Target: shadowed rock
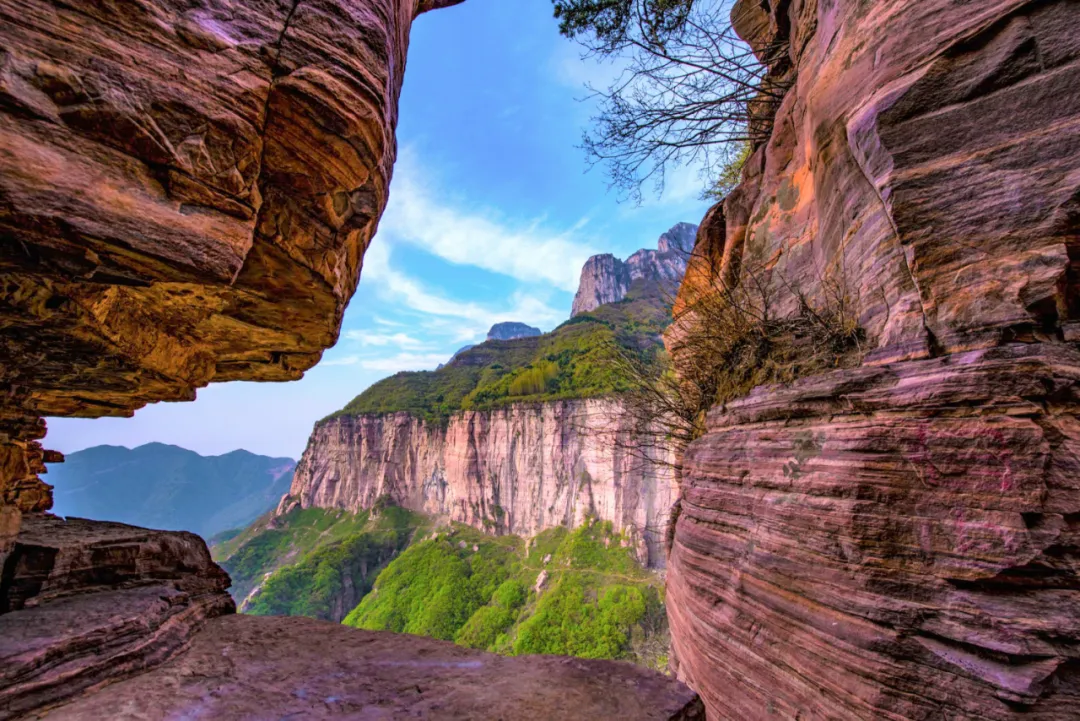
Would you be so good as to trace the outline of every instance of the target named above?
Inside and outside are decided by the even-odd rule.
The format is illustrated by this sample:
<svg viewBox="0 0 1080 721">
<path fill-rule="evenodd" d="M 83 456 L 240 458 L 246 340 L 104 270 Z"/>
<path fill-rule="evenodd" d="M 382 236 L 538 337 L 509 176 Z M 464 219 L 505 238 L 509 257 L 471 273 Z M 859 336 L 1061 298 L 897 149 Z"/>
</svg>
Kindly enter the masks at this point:
<svg viewBox="0 0 1080 721">
<path fill-rule="evenodd" d="M 474 721 L 526 719 L 657 721 L 704 721 L 704 710 L 697 695 L 680 683 L 626 663 L 545 656 L 503 657 L 421 637 L 359 630 L 310 619 L 234 616 L 211 621 L 184 655 L 160 668 L 115 685 L 42 716 L 51 721 L 97 718 L 163 719 L 196 716 L 208 718 L 261 719 L 273 708 L 273 718 L 293 717 L 308 719 L 356 718 L 389 719 L 403 718 Z"/>
</svg>

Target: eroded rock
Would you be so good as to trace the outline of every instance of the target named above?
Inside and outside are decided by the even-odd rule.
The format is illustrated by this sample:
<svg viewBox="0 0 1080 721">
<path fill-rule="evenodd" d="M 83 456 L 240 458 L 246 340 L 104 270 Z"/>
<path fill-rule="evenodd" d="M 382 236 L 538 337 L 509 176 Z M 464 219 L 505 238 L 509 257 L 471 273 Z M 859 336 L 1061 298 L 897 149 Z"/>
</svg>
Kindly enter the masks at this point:
<svg viewBox="0 0 1080 721">
<path fill-rule="evenodd" d="M 371 508 L 385 495 L 404 508 L 469 524 L 484 531 L 532 536 L 554 526 L 577 527 L 593 516 L 612 521 L 616 531 L 634 535 L 641 545 L 636 549 L 640 562 L 663 566 L 663 541 L 670 507 L 677 493 L 668 450 L 656 449 L 656 461 L 627 450 L 637 429 L 616 402 L 594 399 L 516 405 L 490 411 L 465 411 L 453 415 L 446 424 L 425 421 L 405 412 L 383 415 L 340 416 L 317 423 L 293 478 L 293 486 L 278 506 L 279 515 L 297 507 L 339 508 L 353 512 Z"/>
<path fill-rule="evenodd" d="M 234 612 L 227 574 L 214 564 L 203 540 L 191 533 L 153 531 L 119 524 L 59 518 L 45 514 L 29 514 L 24 518 L 21 531 L 0 577 L 0 718 L 13 718 L 32 710 L 62 702 L 90 688 L 160 664 L 185 648 L 207 619 Z"/>
<path fill-rule="evenodd" d="M 52 721 L 94 718 L 175 718 L 197 713 L 208 718 L 263 719 L 270 708 L 275 718 L 294 716 L 310 719 L 351 718 L 407 718 L 472 721 L 514 719 L 702 721 L 705 713 L 698 696 L 679 682 L 626 663 L 544 656 L 503 657 L 421 637 L 359 630 L 304 618 L 234 616 L 211 621 L 185 654 L 158 669 L 116 684 L 41 716 Z"/>
<path fill-rule="evenodd" d="M 149 401 L 194 399 L 194 390 L 214 380 L 296 380 L 336 340 L 344 307 L 356 288 L 363 254 L 385 205 L 395 150 L 394 132 L 410 27 L 416 13 L 456 3 L 452 0 L 313 0 L 243 3 L 233 1 L 116 3 L 29 1 L 0 3 L 0 459 L 0 504 L 26 512 L 49 509 L 49 487 L 36 479 L 42 466 L 43 415 L 128 415 Z M 0 555 L 12 539 L 0 536 Z"/>
<path fill-rule="evenodd" d="M 857 303 L 864 337 L 862 367 L 799 380 L 790 387 L 764 387 L 711 413 L 707 433 L 687 450 L 679 515 L 669 565 L 667 599 L 678 674 L 704 696 L 711 718 L 864 719 L 868 718 L 1061 719 L 1074 718 L 1080 701 L 1080 459 L 1074 248 L 1080 238 L 1080 5 L 1075 0 L 954 2 L 948 0 L 796 1 L 762 4 L 747 0 L 737 26 L 759 49 L 782 41 L 793 84 L 774 116 L 770 141 L 751 155 L 742 184 L 704 224 L 682 301 L 702 288 L 755 278 L 777 289 L 776 314 L 794 310 L 797 287 L 819 301 L 839 282 Z"/>
</svg>

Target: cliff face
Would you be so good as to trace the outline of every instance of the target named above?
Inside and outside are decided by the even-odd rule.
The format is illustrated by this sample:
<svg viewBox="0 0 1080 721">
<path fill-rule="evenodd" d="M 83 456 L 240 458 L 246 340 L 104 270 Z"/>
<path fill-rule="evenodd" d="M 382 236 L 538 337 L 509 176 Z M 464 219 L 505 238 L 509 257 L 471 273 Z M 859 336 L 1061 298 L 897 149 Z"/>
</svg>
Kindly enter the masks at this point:
<svg viewBox="0 0 1080 721">
<path fill-rule="evenodd" d="M 857 302 L 865 337 L 863 367 L 806 378 L 785 388 L 766 387 L 710 413 L 707 432 L 686 454 L 683 494 L 669 565 L 668 605 L 678 674 L 705 696 L 711 718 L 1074 718 L 1080 695 L 1080 368 L 1076 271 L 1080 247 L 1080 5 L 1075 0 L 955 2 L 948 0 L 794 0 L 763 5 L 743 0 L 736 5 L 737 28 L 759 48 L 776 40 L 789 50 L 776 73 L 793 83 L 776 114 L 770 141 L 752 155 L 741 186 L 704 223 L 682 301 L 719 279 L 745 282 L 750 272 L 778 289 L 796 286 L 819 298 L 827 292 L 823 278 L 837 279 Z M 795 307 L 791 295 L 776 310 Z"/>
<path fill-rule="evenodd" d="M 289 493 L 281 500 L 279 514 L 297 505 L 352 510 L 371 508 L 380 497 L 389 496 L 398 505 L 420 512 L 443 516 L 491 532 L 530 536 L 555 525 L 577 526 L 590 514 L 612 521 L 617 530 L 629 530 L 638 541 L 639 560 L 662 566 L 664 533 L 676 494 L 671 467 L 642 459 L 624 448 L 634 436 L 616 404 L 609 401 L 586 400 L 517 405 L 494 411 L 457 413 L 446 425 L 424 422 L 405 412 L 380 416 L 342 416 L 318 424 L 300 461 Z"/>
<path fill-rule="evenodd" d="M 358 282 L 361 259 L 384 207 L 395 152 L 394 129 L 411 23 L 418 12 L 460 0 L 328 0 L 249 4 L 230 1 L 112 3 L 3 0 L 0 4 L 0 263 L 0 528 L 0 555 L 13 539 L 19 513 L 51 507 L 50 489 L 36 478 L 47 458 L 39 445 L 46 415 L 128 415 L 149 401 L 194 399 L 194 389 L 215 380 L 296 380 L 336 340 L 343 311 Z"/>
<path fill-rule="evenodd" d="M 624 262 L 609 254 L 591 256 L 583 267 L 578 289 L 572 307 L 572 317 L 593 310 L 601 305 L 619 301 L 625 298 L 634 280 L 642 280 L 658 282 L 674 290 L 686 271 L 687 262 L 693 249 L 697 226 L 687 223 L 678 223 L 660 237 L 657 250 L 645 249 L 637 251 Z"/>
<path fill-rule="evenodd" d="M 336 340 L 343 311 L 356 286 L 362 257 L 385 205 L 395 151 L 394 132 L 410 27 L 417 13 L 460 0 L 310 0 L 278 2 L 148 0 L 137 2 L 0 0 L 0 442 L 0 719 L 19 715 L 169 659 L 184 648 L 206 619 L 233 611 L 226 574 L 213 564 L 201 538 L 88 521 L 66 523 L 39 513 L 52 507 L 51 488 L 37 477 L 62 457 L 41 448 L 46 416 L 128 415 L 150 401 L 194 399 L 195 389 L 215 380 L 296 380 Z"/>
</svg>

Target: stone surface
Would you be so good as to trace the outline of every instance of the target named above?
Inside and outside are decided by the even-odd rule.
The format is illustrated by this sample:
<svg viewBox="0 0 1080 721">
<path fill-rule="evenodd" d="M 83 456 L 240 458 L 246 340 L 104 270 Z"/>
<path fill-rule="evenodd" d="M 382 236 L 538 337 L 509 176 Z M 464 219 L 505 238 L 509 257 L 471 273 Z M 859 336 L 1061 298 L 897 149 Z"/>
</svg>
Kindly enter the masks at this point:
<svg viewBox="0 0 1080 721">
<path fill-rule="evenodd" d="M 541 330 L 523 323 L 517 322 L 501 322 L 492 326 L 487 335 L 486 340 L 511 340 L 521 338 L 538 336 L 542 334 Z"/>
<path fill-rule="evenodd" d="M 66 521 L 46 514 L 28 514 L 0 579 L 0 720 L 66 700 L 85 690 L 162 663 L 185 648 L 206 619 L 234 612 L 234 603 L 226 591 L 230 578 L 212 562 L 204 541 L 192 534 L 154 531 L 123 525 L 73 519 Z"/>
<path fill-rule="evenodd" d="M 611 521 L 618 531 L 629 531 L 638 543 L 638 559 L 656 566 L 664 565 L 663 539 L 675 493 L 674 473 L 668 464 L 647 461 L 626 449 L 632 434 L 632 421 L 621 417 L 619 405 L 599 399 L 515 405 L 494 411 L 455 413 L 446 425 L 425 422 L 405 412 L 382 416 L 341 416 L 317 424 L 297 468 L 289 494 L 283 498 L 278 510 L 281 514 L 298 504 L 304 507 L 340 508 L 352 511 L 369 508 L 384 494 L 401 506 L 432 515 L 442 515 L 490 532 L 531 536 L 550 526 L 579 526 L 589 514 Z"/>
<path fill-rule="evenodd" d="M 776 290 L 776 314 L 795 310 L 797 287 L 821 302 L 839 285 L 856 304 L 865 334 L 863 367 L 800 380 L 789 388 L 765 387 L 710 414 L 707 433 L 687 450 L 682 501 L 669 563 L 667 599 L 678 675 L 703 694 L 711 718 L 892 719 L 1072 719 L 1080 705 L 1080 500 L 1076 262 L 1080 230 L 1080 4 L 1074 0 L 956 2 L 952 0 L 791 0 L 766 4 L 742 0 L 738 25 L 765 58 L 765 44 L 781 42 L 787 53 L 771 62 L 793 83 L 771 122 L 771 137 L 748 160 L 741 186 L 705 221 L 681 300 L 690 304 L 695 289 L 755 279 Z"/>
<path fill-rule="evenodd" d="M 699 698 L 685 686 L 659 674 L 626 663 L 541 656 L 503 657 L 420 637 L 359 630 L 310 619 L 234 616 L 211 621 L 182 656 L 158 669 L 109 687 L 38 717 L 56 721 L 97 718 L 150 720 L 182 718 L 265 719 L 272 708 L 272 718 L 336 719 L 414 719 L 486 721 L 528 719 L 658 721 L 697 721 L 705 718 Z"/>
<path fill-rule="evenodd" d="M 580 282 L 572 307 L 572 316 L 591 311 L 603 304 L 616 302 L 625 298 L 635 280 L 656 281 L 673 293 L 684 274 L 694 243 L 697 226 L 687 223 L 679 223 L 659 237 L 657 250 L 644 249 L 637 251 L 624 262 L 609 254 L 596 255 L 588 259 L 582 270 Z"/>
<path fill-rule="evenodd" d="M 26 512 L 49 509 L 49 488 L 35 477 L 43 468 L 41 415 L 128 415 L 149 401 L 194 399 L 194 390 L 214 380 L 296 380 L 336 341 L 342 313 L 357 284 L 363 254 L 385 205 L 395 149 L 394 130 L 411 23 L 418 12 L 455 3 L 451 0 L 298 0 L 239 3 L 232 0 L 126 2 L 4 0 L 0 2 L 0 373 L 0 504 Z M 7 532 L 0 539 L 0 554 L 12 541 Z"/>
</svg>

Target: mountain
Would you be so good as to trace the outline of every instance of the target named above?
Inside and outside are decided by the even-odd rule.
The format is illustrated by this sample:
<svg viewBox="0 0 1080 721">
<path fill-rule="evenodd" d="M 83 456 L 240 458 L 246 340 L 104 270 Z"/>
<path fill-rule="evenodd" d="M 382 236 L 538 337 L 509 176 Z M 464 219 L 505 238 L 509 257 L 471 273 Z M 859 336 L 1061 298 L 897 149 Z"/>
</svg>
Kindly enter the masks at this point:
<svg viewBox="0 0 1080 721">
<path fill-rule="evenodd" d="M 684 275 L 695 242 L 698 226 L 681 221 L 659 237 L 656 250 L 644 249 L 637 251 L 624 262 L 609 254 L 596 255 L 588 259 L 584 265 L 572 308 L 572 317 L 588 312 L 602 305 L 617 302 L 625 298 L 635 280 L 653 281 L 661 284 L 666 293 L 673 295 Z"/>
<path fill-rule="evenodd" d="M 542 333 L 540 329 L 518 322 L 502 322 L 492 326 L 487 335 L 486 340 L 512 340 L 520 338 L 540 336 Z"/>
<path fill-rule="evenodd" d="M 540 329 L 519 322 L 503 322 L 492 325 L 486 337 L 486 341 L 499 340 L 515 340 L 521 338 L 535 337 L 543 334 Z M 466 351 L 476 347 L 476 344 L 469 344 L 462 347 L 451 356 L 449 363 Z M 436 370 L 441 370 L 445 365 L 440 363 Z"/>
<path fill-rule="evenodd" d="M 281 494 L 288 490 L 295 461 L 288 458 L 273 458 L 239 450 L 217 456 L 206 456 L 172 445 L 151 443 L 133 449 L 107 445 L 93 447 L 67 455 L 64 463 L 49 466 L 49 480 L 54 486 L 54 514 L 114 521 L 163 530 L 189 530 L 206 538 L 223 531 L 244 526 L 275 505 Z"/>
</svg>

